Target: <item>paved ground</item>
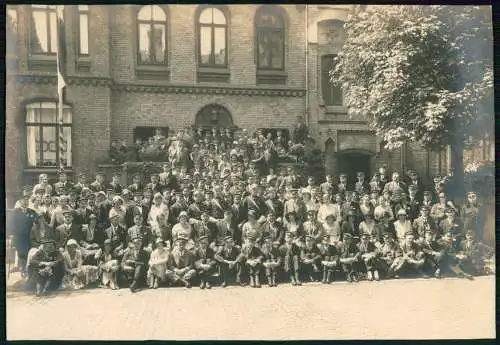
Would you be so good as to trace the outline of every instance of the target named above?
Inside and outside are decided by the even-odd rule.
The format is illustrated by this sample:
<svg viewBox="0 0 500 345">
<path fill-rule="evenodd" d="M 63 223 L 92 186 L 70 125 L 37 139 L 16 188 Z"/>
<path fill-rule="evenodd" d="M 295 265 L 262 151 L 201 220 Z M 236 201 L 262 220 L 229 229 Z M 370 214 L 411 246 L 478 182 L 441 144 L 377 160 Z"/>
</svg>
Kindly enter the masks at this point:
<svg viewBox="0 0 500 345">
<path fill-rule="evenodd" d="M 337 283 L 327 286 L 319 284 L 310 284 L 294 288 L 287 284 L 272 288 L 264 287 L 260 289 L 233 287 L 203 291 L 196 288 L 189 290 L 179 288 L 147 290 L 132 295 L 127 289 L 115 291 L 97 289 L 70 293 L 60 293 L 56 296 L 40 299 L 19 292 L 7 294 L 7 339 L 12 340 L 82 340 L 145 340 L 149 339 L 206 340 L 245 340 L 368 339 L 495 338 L 495 287 L 494 277 L 482 277 L 472 281 L 455 279 L 433 280 L 408 280 L 373 282 L 361 282 L 357 284 Z"/>
</svg>

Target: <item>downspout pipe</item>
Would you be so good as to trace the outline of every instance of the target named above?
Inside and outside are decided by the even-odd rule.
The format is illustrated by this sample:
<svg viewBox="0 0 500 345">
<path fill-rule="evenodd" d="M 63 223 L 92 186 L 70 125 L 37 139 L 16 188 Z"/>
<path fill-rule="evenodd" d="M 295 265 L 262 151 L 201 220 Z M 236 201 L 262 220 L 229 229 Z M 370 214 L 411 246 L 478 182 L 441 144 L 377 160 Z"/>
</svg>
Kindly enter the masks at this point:
<svg viewBox="0 0 500 345">
<path fill-rule="evenodd" d="M 306 126 L 310 127 L 309 126 L 310 121 L 309 116 L 309 74 L 308 65 L 309 67 L 308 60 L 309 55 L 308 46 L 308 5 L 306 2 L 305 9 L 305 92 L 306 90 L 305 99 L 305 118 Z"/>
</svg>

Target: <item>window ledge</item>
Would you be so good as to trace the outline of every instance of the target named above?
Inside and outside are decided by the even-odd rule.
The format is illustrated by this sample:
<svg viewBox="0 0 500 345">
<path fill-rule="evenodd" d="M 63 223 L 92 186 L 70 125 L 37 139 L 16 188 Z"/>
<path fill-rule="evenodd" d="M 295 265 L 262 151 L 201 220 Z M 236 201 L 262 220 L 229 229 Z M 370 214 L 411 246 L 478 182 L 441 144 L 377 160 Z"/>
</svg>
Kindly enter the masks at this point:
<svg viewBox="0 0 500 345">
<path fill-rule="evenodd" d="M 32 167 L 28 168 L 25 168 L 24 171 L 26 173 L 51 173 L 56 172 L 58 171 L 57 167 Z M 63 171 L 70 174 L 74 171 L 72 171 L 72 167 L 66 167 Z"/>
<path fill-rule="evenodd" d="M 56 55 L 30 55 L 28 61 L 28 66 L 30 70 L 43 71 L 50 72 L 54 72 L 57 67 L 57 60 Z"/>
<path fill-rule="evenodd" d="M 327 114 L 347 114 L 347 109 L 345 106 L 339 105 L 324 105 L 326 115 Z"/>
<path fill-rule="evenodd" d="M 228 67 L 198 67 L 197 78 L 198 82 L 227 82 L 230 76 L 230 72 Z"/>
<path fill-rule="evenodd" d="M 170 77 L 170 71 L 167 65 L 137 65 L 135 72 L 137 79 L 152 80 L 168 80 Z"/>
<path fill-rule="evenodd" d="M 279 84 L 283 85 L 286 84 L 287 76 L 288 78 L 288 73 L 284 71 L 280 70 L 257 70 L 257 74 L 256 76 L 257 80 L 257 84 Z"/>
<path fill-rule="evenodd" d="M 90 72 L 91 61 L 89 56 L 80 56 L 77 58 L 76 65 L 77 72 Z"/>
</svg>

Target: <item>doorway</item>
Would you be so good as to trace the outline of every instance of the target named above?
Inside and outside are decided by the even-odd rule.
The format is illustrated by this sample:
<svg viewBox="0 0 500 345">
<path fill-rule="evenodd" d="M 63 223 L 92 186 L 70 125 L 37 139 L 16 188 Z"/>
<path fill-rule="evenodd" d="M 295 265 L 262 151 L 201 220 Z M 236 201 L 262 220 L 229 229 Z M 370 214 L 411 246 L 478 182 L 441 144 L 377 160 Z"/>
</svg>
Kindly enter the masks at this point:
<svg viewBox="0 0 500 345">
<path fill-rule="evenodd" d="M 371 162 L 372 154 L 367 153 L 363 152 L 356 151 L 354 152 L 345 152 L 339 153 L 338 158 L 337 164 L 339 173 L 343 173 L 347 174 L 348 182 L 352 188 L 357 180 L 356 176 L 357 172 L 364 172 L 367 180 L 371 177 Z"/>
<path fill-rule="evenodd" d="M 233 128 L 234 126 L 232 117 L 228 110 L 224 107 L 218 104 L 212 104 L 205 106 L 196 114 L 195 121 L 195 126 L 198 128 L 208 129 L 213 128 Z"/>
</svg>

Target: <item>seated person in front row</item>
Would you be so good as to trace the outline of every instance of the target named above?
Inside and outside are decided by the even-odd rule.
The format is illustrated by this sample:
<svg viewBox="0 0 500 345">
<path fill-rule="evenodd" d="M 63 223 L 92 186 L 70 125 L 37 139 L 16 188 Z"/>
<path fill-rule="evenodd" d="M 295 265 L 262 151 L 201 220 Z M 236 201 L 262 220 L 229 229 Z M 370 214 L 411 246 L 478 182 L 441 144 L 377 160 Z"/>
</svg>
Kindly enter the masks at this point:
<svg viewBox="0 0 500 345">
<path fill-rule="evenodd" d="M 132 292 L 136 292 L 140 286 L 144 285 L 146 276 L 146 270 L 149 259 L 149 255 L 143 248 L 142 241 L 140 237 L 136 237 L 131 244 L 125 251 L 121 263 L 121 269 L 129 283 L 129 287 Z"/>
<path fill-rule="evenodd" d="M 61 282 L 64 272 L 63 264 L 64 260 L 60 251 L 56 249 L 54 241 L 50 240 L 44 240 L 38 248 L 32 248 L 28 256 L 27 266 L 28 268 L 28 275 L 31 281 L 35 284 L 36 290 L 36 295 L 39 296 L 46 294 L 49 289 L 57 289 Z"/>
<path fill-rule="evenodd" d="M 182 283 L 187 288 L 191 288 L 193 279 L 196 275 L 196 271 L 194 268 L 194 257 L 191 252 L 186 249 L 186 245 L 188 238 L 183 235 L 181 235 L 176 238 L 176 247 L 171 252 L 168 259 L 167 264 L 166 278 L 169 283 Z"/>
<path fill-rule="evenodd" d="M 234 245 L 234 241 L 231 235 L 224 238 L 224 245 L 220 247 L 214 257 L 219 264 L 219 274 L 221 282 L 221 287 L 227 287 L 230 276 L 235 275 L 235 283 L 239 285 L 244 285 L 241 280 L 241 263 L 236 260 L 239 258 L 240 252 L 239 248 Z"/>
</svg>

